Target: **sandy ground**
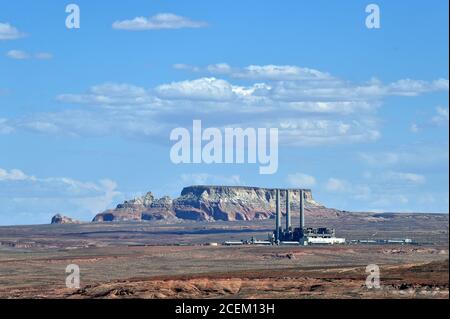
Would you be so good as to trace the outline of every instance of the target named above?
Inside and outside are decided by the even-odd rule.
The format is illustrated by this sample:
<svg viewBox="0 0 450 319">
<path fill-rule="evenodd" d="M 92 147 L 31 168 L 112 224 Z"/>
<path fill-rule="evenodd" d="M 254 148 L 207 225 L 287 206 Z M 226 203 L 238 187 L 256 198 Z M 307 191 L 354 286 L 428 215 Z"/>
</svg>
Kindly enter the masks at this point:
<svg viewBox="0 0 450 319">
<path fill-rule="evenodd" d="M 288 247 L 215 247 L 197 246 L 175 247 L 166 246 L 136 247 L 85 248 L 74 250 L 11 256 L 0 261 L 0 298 L 118 298 L 213 298 L 217 297 L 250 298 L 294 298 L 317 297 L 343 298 L 366 297 L 407 297 L 448 298 L 448 249 L 444 247 L 380 246 Z M 375 291 L 365 289 L 366 268 L 367 264 L 378 264 L 382 289 Z M 81 274 L 81 290 L 65 289 L 66 268 L 70 264 L 78 264 Z"/>
<path fill-rule="evenodd" d="M 179 225 L 133 224 L 28 226 L 0 228 L 0 298 L 448 298 L 448 229 L 448 224 L 425 225 L 426 231 L 406 225 L 394 227 L 390 225 L 371 224 L 364 229 L 358 226 L 352 234 L 351 228 L 341 227 L 347 238 L 362 238 L 369 233 L 384 237 L 399 238 L 406 233 L 421 243 L 414 245 L 353 245 L 296 247 L 292 246 L 204 246 L 205 242 L 254 237 L 264 239 L 270 229 L 270 222 L 257 223 L 226 223 Z M 66 289 L 66 266 L 73 263 L 80 267 L 81 289 Z M 380 289 L 369 289 L 365 286 L 366 268 L 370 263 L 380 266 Z M 178 244 L 190 242 L 188 246 Z"/>
</svg>

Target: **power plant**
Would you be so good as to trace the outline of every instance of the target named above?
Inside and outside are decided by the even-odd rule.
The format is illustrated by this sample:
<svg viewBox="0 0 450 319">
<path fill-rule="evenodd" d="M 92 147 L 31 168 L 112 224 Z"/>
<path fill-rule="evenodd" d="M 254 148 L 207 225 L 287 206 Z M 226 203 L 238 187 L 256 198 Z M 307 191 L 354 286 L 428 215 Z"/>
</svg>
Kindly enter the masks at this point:
<svg viewBox="0 0 450 319">
<path fill-rule="evenodd" d="M 253 237 L 249 240 L 231 240 L 223 242 L 222 245 L 229 246 L 254 245 L 264 246 L 277 245 L 287 245 L 298 246 L 316 245 L 350 244 L 399 244 L 404 245 L 408 244 L 417 245 L 418 243 L 413 240 L 408 238 L 394 239 L 352 239 L 347 242 L 345 238 L 340 238 L 336 237 L 335 229 L 326 227 L 317 227 L 319 228 L 306 227 L 305 218 L 305 205 L 307 198 L 307 191 L 299 189 L 299 227 L 292 227 L 291 202 L 290 192 L 297 193 L 297 189 L 275 189 L 275 230 L 268 234 L 268 240 L 259 240 Z M 285 205 L 285 226 L 283 230 L 281 202 L 281 195 L 284 195 Z"/>
<path fill-rule="evenodd" d="M 317 244 L 338 244 L 345 243 L 345 238 L 336 238 L 334 229 L 327 228 L 323 227 L 319 228 L 307 228 L 305 225 L 305 218 L 304 214 L 306 197 L 304 191 L 300 189 L 300 218 L 299 227 L 295 228 L 292 227 L 291 222 L 290 201 L 288 189 L 284 190 L 285 194 L 285 204 L 286 210 L 285 215 L 286 223 L 284 231 L 281 225 L 281 216 L 282 218 L 280 203 L 280 189 L 276 189 L 276 227 L 271 239 L 272 244 L 298 244 L 302 245 Z"/>
</svg>

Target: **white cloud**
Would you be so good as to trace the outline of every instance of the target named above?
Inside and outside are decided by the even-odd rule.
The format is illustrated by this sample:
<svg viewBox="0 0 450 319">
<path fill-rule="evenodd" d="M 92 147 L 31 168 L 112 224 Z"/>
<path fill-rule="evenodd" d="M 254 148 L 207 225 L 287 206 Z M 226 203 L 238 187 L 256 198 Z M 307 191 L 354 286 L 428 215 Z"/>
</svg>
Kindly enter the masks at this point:
<svg viewBox="0 0 450 319">
<path fill-rule="evenodd" d="M 297 80 L 323 80 L 332 78 L 330 74 L 313 69 L 289 65 L 252 65 L 242 68 L 231 67 L 231 66 L 225 63 L 220 63 L 206 66 L 207 71 L 213 74 L 226 75 L 236 78 L 258 80 L 284 81 Z"/>
<path fill-rule="evenodd" d="M 8 120 L 6 119 L 0 118 L 0 134 L 8 134 L 13 132 L 14 130 L 14 128 L 8 124 Z"/>
<path fill-rule="evenodd" d="M 53 58 L 52 54 L 46 52 L 42 52 L 34 54 L 31 54 L 25 51 L 19 50 L 11 50 L 6 53 L 6 56 L 13 59 L 22 60 L 34 58 L 41 60 L 46 60 L 51 59 Z"/>
<path fill-rule="evenodd" d="M 54 58 L 52 57 L 54 56 L 50 53 L 46 52 L 39 52 L 34 55 L 36 59 L 47 60 Z"/>
<path fill-rule="evenodd" d="M 425 187 L 423 185 L 427 180 L 426 176 L 417 173 L 393 171 L 376 170 L 374 171 L 364 171 L 362 175 L 363 179 L 359 179 L 356 177 L 349 179 L 329 178 L 324 184 L 319 184 L 317 191 L 320 197 L 324 196 L 328 197 L 328 206 L 346 210 L 351 206 L 355 210 L 363 211 L 384 212 L 449 212 L 444 208 L 444 204 L 448 204 L 448 189 L 435 190 L 432 185 Z M 400 160 L 404 160 L 401 155 Z"/>
<path fill-rule="evenodd" d="M 353 111 L 348 107 L 353 106 L 360 110 L 370 111 L 379 105 L 378 101 L 389 96 L 413 96 L 440 91 L 448 91 L 448 80 L 442 79 L 429 82 L 424 81 L 402 80 L 389 84 L 384 84 L 376 79 L 360 84 L 354 84 L 331 77 L 329 74 L 315 70 L 303 68 L 283 66 L 253 66 L 245 68 L 245 72 L 240 69 L 236 70 L 226 64 L 208 65 L 207 72 L 215 74 L 228 75 L 234 78 L 243 78 L 255 80 L 266 80 L 273 81 L 269 84 L 265 83 L 254 83 L 250 96 L 268 99 L 272 101 L 289 103 L 320 102 L 334 102 L 347 103 L 346 112 Z M 183 65 L 183 69 L 194 69 L 198 71 L 197 67 Z"/>
<path fill-rule="evenodd" d="M 407 79 L 403 79 L 390 84 L 388 87 L 391 95 L 398 95 L 415 96 L 424 93 L 438 91 L 449 91 L 449 80 L 441 78 L 430 82 L 417 80 Z"/>
<path fill-rule="evenodd" d="M 117 183 L 109 179 L 102 179 L 96 184 L 95 188 L 98 192 L 98 194 L 92 194 L 91 196 L 87 196 L 69 199 L 72 204 L 77 206 L 84 207 L 91 216 L 85 216 L 91 220 L 91 217 L 100 212 L 101 212 L 110 207 L 121 193 L 117 189 L 118 186 Z"/>
<path fill-rule="evenodd" d="M 352 198 L 356 200 L 363 201 L 367 201 L 371 198 L 373 193 L 372 189 L 369 185 L 357 183 L 353 183 L 347 180 L 332 177 L 328 179 L 324 185 L 324 189 L 329 192 L 334 193 L 344 193 L 348 194 Z"/>
<path fill-rule="evenodd" d="M 207 108 L 198 108 L 203 112 L 209 112 L 217 108 L 216 106 L 223 105 L 226 103 L 234 103 L 226 105 L 234 111 L 243 112 L 248 112 L 250 108 L 257 107 L 263 112 L 266 105 L 260 103 L 267 103 L 266 99 L 255 94 L 258 90 L 264 90 L 269 87 L 262 83 L 258 83 L 248 86 L 242 86 L 234 85 L 225 80 L 212 77 L 203 77 L 198 79 L 175 82 L 160 85 L 154 88 L 154 92 L 159 99 L 169 103 L 184 101 L 183 106 L 191 102 L 196 104 L 200 101 L 211 102 Z M 244 107 L 240 107 L 241 102 Z"/>
<path fill-rule="evenodd" d="M 293 187 L 306 188 L 310 188 L 316 185 L 316 179 L 312 176 L 307 174 L 299 173 L 295 173 L 293 174 L 289 174 L 287 177 L 287 182 Z"/>
<path fill-rule="evenodd" d="M 207 100 L 226 101 L 235 97 L 236 93 L 232 85 L 224 80 L 213 78 L 200 78 L 200 79 L 189 81 L 175 82 L 158 86 L 155 90 L 159 97 L 167 99 L 179 99 L 202 100 Z"/>
<path fill-rule="evenodd" d="M 0 211 L 2 218 L 2 222 L 7 224 L 26 223 L 49 223 L 51 216 L 58 212 L 64 213 L 78 219 L 89 220 L 96 214 L 104 210 L 110 206 L 120 193 L 117 189 L 117 185 L 114 181 L 107 179 L 103 179 L 96 182 L 86 182 L 64 177 L 37 177 L 29 175 L 18 169 L 6 169 L 0 168 L 0 200 L 2 204 Z M 20 215 L 28 215 L 27 219 L 22 219 Z"/>
<path fill-rule="evenodd" d="M 398 163 L 399 163 L 401 155 L 397 153 L 393 152 L 384 152 L 380 153 L 360 153 L 359 156 L 361 160 L 372 166 L 377 166 L 394 165 Z"/>
<path fill-rule="evenodd" d="M 201 119 L 209 127 L 275 127 L 279 129 L 280 144 L 313 146 L 373 142 L 381 137 L 379 120 L 376 116 L 377 108 L 382 104 L 382 98 L 393 93 L 391 86 L 398 92 L 403 92 L 415 90 L 419 93 L 439 88 L 446 89 L 445 81 L 438 80 L 430 82 L 397 81 L 395 85 L 384 85 L 377 79 L 358 85 L 331 77 L 327 73 L 301 67 L 266 65 L 237 69 L 224 64 L 209 66 L 209 72 L 228 74 L 241 74 L 255 78 L 286 79 L 267 82 L 255 81 L 243 84 L 214 77 L 201 77 L 196 79 L 160 84 L 150 89 L 126 83 L 105 83 L 93 86 L 83 93 L 67 93 L 58 95 L 56 99 L 60 102 L 78 105 L 79 108 L 50 113 L 39 113 L 7 122 L 9 126 L 51 134 L 60 134 L 64 133 L 76 136 L 119 134 L 127 137 L 142 138 L 154 137 L 167 143 L 167 136 L 173 127 L 191 127 L 193 119 Z M 185 65 L 177 65 L 173 67 L 184 69 L 192 67 Z M 392 161 L 388 158 L 382 157 L 382 161 Z M 367 161 L 371 161 L 369 154 L 365 156 Z M 286 80 L 295 76 L 296 80 Z"/>
<path fill-rule="evenodd" d="M 151 17 L 137 17 L 133 19 L 129 20 L 117 21 L 113 23 L 113 29 L 126 30 L 139 31 L 146 30 L 169 29 L 194 28 L 200 28 L 208 26 L 206 22 L 199 21 L 195 21 L 185 17 L 180 16 L 170 13 L 161 13 L 155 15 Z"/>
<path fill-rule="evenodd" d="M 11 40 L 20 38 L 25 36 L 25 34 L 21 32 L 15 27 L 8 23 L 1 23 L 0 21 L 0 40 Z"/>
<path fill-rule="evenodd" d="M 320 101 L 376 101 L 385 97 L 392 96 L 413 96 L 440 91 L 448 91 L 448 80 L 442 79 L 429 82 L 424 81 L 402 80 L 389 84 L 383 84 L 380 80 L 374 79 L 366 83 L 358 84 L 353 84 L 340 80 L 302 82 L 294 81 L 283 81 L 277 82 L 267 94 L 273 98 L 290 101 L 300 101 L 305 100 Z"/>
<path fill-rule="evenodd" d="M 31 180 L 35 180 L 35 178 L 31 176 L 28 176 L 20 170 L 16 169 L 7 170 L 0 168 L 0 182 L 3 181 L 16 181 Z"/>
<path fill-rule="evenodd" d="M 176 69 L 187 70 L 194 72 L 201 72 L 219 76 L 225 75 L 237 79 L 261 80 L 274 81 L 293 81 L 306 80 L 310 81 L 327 80 L 333 80 L 333 77 L 328 73 L 309 68 L 290 65 L 250 65 L 242 68 L 238 67 L 233 67 L 226 63 L 218 63 L 216 64 L 211 64 L 203 67 L 185 64 L 176 64 L 172 66 Z"/>
<path fill-rule="evenodd" d="M 385 178 L 389 180 L 398 181 L 402 181 L 414 184 L 421 184 L 425 183 L 426 179 L 425 176 L 418 174 L 412 173 L 396 172 L 390 171 L 385 174 Z"/>
<path fill-rule="evenodd" d="M 347 181 L 335 178 L 329 178 L 325 185 L 325 189 L 330 192 L 338 192 L 336 193 L 344 192 L 348 192 L 350 188 L 349 184 Z"/>
<path fill-rule="evenodd" d="M 166 133 L 170 127 L 168 123 L 156 120 L 144 112 L 131 112 L 127 109 L 115 110 L 106 109 L 99 111 L 65 110 L 65 111 L 50 113 L 42 113 L 17 120 L 14 127 L 44 134 L 63 134 L 75 137 L 84 136 L 96 136 L 115 135 L 128 137 L 133 139 L 138 138 L 148 140 L 149 137 L 162 137 L 166 138 Z"/>
<path fill-rule="evenodd" d="M 432 122 L 437 125 L 447 125 L 448 127 L 449 121 L 449 108 L 439 107 L 437 107 L 436 112 L 437 114 L 432 118 Z"/>
<path fill-rule="evenodd" d="M 300 102 L 292 102 L 286 103 L 291 110 L 298 111 L 309 113 L 338 114 L 344 114 L 342 115 L 357 113 L 365 113 L 372 112 L 375 106 L 373 103 L 362 101 L 336 101 L 332 102 L 328 101 L 304 101 Z"/>
<path fill-rule="evenodd" d="M 419 128 L 418 124 L 414 123 L 412 123 L 410 127 L 410 131 L 413 133 L 418 133 L 420 130 L 420 126 Z"/>
<path fill-rule="evenodd" d="M 14 59 L 20 60 L 29 59 L 30 57 L 28 53 L 24 51 L 18 50 L 11 50 L 6 53 L 7 58 L 8 57 Z"/>
<path fill-rule="evenodd" d="M 137 105 L 138 106 L 150 107 L 158 105 L 158 99 L 152 96 L 149 91 L 141 87 L 124 83 L 113 83 L 109 82 L 91 87 L 86 94 L 62 94 L 57 96 L 56 98 L 59 102 L 78 104 L 84 104 L 103 107 L 125 109 L 132 108 L 135 110 Z"/>
<path fill-rule="evenodd" d="M 213 74 L 219 74 L 221 75 L 225 74 L 229 74 L 228 75 L 233 72 L 233 70 L 231 66 L 226 63 L 220 63 L 216 64 L 208 65 L 206 68 L 207 71 Z M 197 69 L 199 69 L 198 66 Z"/>
<path fill-rule="evenodd" d="M 271 89 L 271 94 L 286 99 L 318 98 L 325 99 L 342 99 L 346 97 L 349 99 L 372 99 L 381 98 L 387 96 L 415 96 L 426 93 L 449 90 L 449 80 L 442 78 L 431 81 L 426 81 L 410 79 L 403 79 L 387 84 L 383 84 L 380 80 L 373 78 L 369 82 L 357 85 L 339 79 L 326 72 L 320 71 L 315 69 L 290 65 L 251 65 L 242 68 L 238 67 L 233 67 L 226 63 L 219 63 L 209 65 L 204 68 L 197 66 L 182 64 L 175 64 L 173 68 L 208 73 L 215 75 L 225 75 L 233 78 L 242 79 L 276 81 L 280 82 Z"/>
<path fill-rule="evenodd" d="M 342 209 L 347 209 L 350 205 L 354 207 L 360 207 L 361 211 L 381 212 L 392 211 L 392 207 L 396 211 L 402 210 L 410 202 L 409 193 L 402 188 L 393 187 L 398 179 L 415 178 L 408 175 L 395 176 L 396 180 L 391 177 L 389 179 L 387 174 L 376 175 L 366 172 L 365 177 L 367 184 L 334 178 L 328 179 L 324 186 L 325 191 L 334 194 L 340 194 L 337 201 L 339 203 L 336 207 Z"/>
<path fill-rule="evenodd" d="M 186 64 L 182 64 L 178 63 L 180 64 L 174 64 L 173 67 L 174 69 L 179 70 L 186 70 L 194 72 L 199 72 L 200 70 L 200 68 Z"/>
<path fill-rule="evenodd" d="M 449 155 L 448 144 L 438 145 L 440 144 L 421 143 L 423 144 L 414 144 L 404 145 L 395 150 L 380 152 L 362 152 L 358 154 L 359 159 L 367 165 L 375 167 L 392 167 L 397 166 L 402 168 L 399 169 L 404 169 L 405 166 L 422 167 L 431 166 L 435 166 L 439 164 L 448 163 L 449 159 Z"/>
<path fill-rule="evenodd" d="M 350 143 L 373 142 L 380 138 L 381 134 L 378 130 L 373 129 L 371 125 L 366 126 L 364 123 L 356 120 L 344 121 L 346 120 L 336 120 L 322 119 L 307 118 L 303 119 L 281 119 L 280 122 L 274 122 L 270 125 L 265 125 L 269 127 L 279 127 L 279 133 L 281 140 L 290 145 L 317 145 Z"/>
</svg>

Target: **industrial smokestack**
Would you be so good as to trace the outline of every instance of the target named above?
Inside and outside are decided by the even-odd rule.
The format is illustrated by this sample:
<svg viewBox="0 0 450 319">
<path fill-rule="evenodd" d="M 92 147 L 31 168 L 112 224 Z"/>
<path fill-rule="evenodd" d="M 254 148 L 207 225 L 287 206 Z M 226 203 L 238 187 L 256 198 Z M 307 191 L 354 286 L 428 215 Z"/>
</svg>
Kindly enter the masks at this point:
<svg viewBox="0 0 450 319">
<path fill-rule="evenodd" d="M 301 232 L 305 227 L 304 212 L 304 207 L 305 195 L 303 190 L 300 190 L 300 228 Z"/>
<path fill-rule="evenodd" d="M 286 190 L 286 224 L 286 231 L 289 231 L 291 227 L 291 223 L 290 208 L 289 191 L 290 190 Z"/>
<path fill-rule="evenodd" d="M 281 222 L 280 205 L 280 190 L 278 189 L 276 189 L 276 238 L 274 238 L 278 241 L 280 238 L 280 226 Z"/>
</svg>

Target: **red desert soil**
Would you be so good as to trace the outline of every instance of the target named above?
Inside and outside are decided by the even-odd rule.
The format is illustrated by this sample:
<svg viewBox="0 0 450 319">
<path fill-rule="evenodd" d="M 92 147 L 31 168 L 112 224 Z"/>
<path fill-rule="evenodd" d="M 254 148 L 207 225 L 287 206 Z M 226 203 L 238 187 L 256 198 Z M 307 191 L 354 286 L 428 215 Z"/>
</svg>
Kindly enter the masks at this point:
<svg viewBox="0 0 450 319">
<path fill-rule="evenodd" d="M 336 228 L 338 235 L 349 239 L 411 238 L 416 243 L 412 245 L 389 244 L 383 245 L 350 244 L 334 246 L 267 246 L 249 245 L 230 247 L 220 245 L 223 241 L 256 238 L 264 240 L 273 228 L 274 220 L 233 222 L 163 224 L 155 222 L 135 223 L 101 223 L 0 227 L 0 298 L 448 298 L 448 215 L 396 214 L 374 222 L 355 217 L 327 219 L 310 219 L 307 223 L 314 227 L 325 226 Z M 381 289 L 369 290 L 365 287 L 366 267 L 370 264 L 378 264 L 381 272 Z M 66 266 L 75 263 L 80 267 L 81 289 L 66 289 Z M 218 247 L 204 244 L 218 242 Z M 294 217 L 293 223 L 299 223 Z"/>
<path fill-rule="evenodd" d="M 381 289 L 366 289 L 365 284 L 364 268 L 358 267 L 333 268 L 304 270 L 292 269 L 241 271 L 230 273 L 217 273 L 196 275 L 164 276 L 142 279 L 116 281 L 86 286 L 78 290 L 72 292 L 67 289 L 52 289 L 36 287 L 14 291 L 10 291 L 8 297 L 0 293 L 0 297 L 25 298 L 74 298 L 79 299 L 106 298 L 110 299 L 119 298 L 243 298 L 247 299 L 260 298 L 448 298 L 449 287 L 448 260 L 423 264 L 395 265 L 383 265 L 382 270 Z"/>
</svg>

